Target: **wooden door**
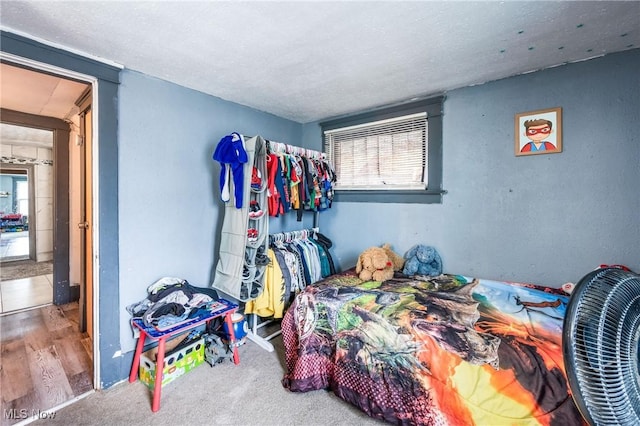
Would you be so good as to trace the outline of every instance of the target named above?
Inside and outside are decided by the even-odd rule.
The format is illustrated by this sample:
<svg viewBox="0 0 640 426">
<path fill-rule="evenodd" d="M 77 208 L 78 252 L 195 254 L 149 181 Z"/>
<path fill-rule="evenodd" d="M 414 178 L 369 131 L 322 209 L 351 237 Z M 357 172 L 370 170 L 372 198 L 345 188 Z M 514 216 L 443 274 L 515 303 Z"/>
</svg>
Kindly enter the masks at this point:
<svg viewBox="0 0 640 426">
<path fill-rule="evenodd" d="M 80 205 L 81 219 L 78 226 L 82 233 L 81 241 L 80 278 L 81 282 L 80 303 L 80 331 L 85 331 L 93 341 L 93 265 L 92 203 L 93 196 L 92 187 L 92 111 L 89 105 L 81 114 L 81 134 L 82 138 L 80 175 L 81 189 L 80 193 L 81 201 Z"/>
</svg>

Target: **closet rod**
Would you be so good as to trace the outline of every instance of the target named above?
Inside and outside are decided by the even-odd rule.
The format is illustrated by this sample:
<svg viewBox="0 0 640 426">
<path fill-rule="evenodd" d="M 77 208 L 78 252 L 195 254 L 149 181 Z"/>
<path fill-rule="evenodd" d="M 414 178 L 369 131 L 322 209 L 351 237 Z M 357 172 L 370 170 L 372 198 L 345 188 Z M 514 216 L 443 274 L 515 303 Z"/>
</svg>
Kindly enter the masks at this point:
<svg viewBox="0 0 640 426">
<path fill-rule="evenodd" d="M 301 155 L 312 158 L 317 159 L 326 159 L 326 155 L 323 152 L 305 148 L 287 144 L 279 142 L 273 141 L 268 140 L 268 151 L 275 153 L 283 152 L 284 153 Z"/>
<path fill-rule="evenodd" d="M 309 228 L 298 230 L 288 231 L 278 232 L 280 233 L 269 234 L 269 239 L 270 243 L 275 240 L 293 240 L 298 239 L 312 235 L 320 231 L 318 227 L 312 227 L 314 228 Z"/>
</svg>

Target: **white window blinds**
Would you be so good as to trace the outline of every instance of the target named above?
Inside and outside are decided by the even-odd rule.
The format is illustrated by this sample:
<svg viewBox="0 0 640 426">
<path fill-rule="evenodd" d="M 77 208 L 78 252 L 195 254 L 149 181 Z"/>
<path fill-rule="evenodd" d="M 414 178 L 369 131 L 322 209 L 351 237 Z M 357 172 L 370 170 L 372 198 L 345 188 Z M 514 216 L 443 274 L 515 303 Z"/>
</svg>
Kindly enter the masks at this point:
<svg viewBox="0 0 640 426">
<path fill-rule="evenodd" d="M 325 151 L 334 165 L 337 176 L 336 190 L 380 190 L 425 189 L 427 184 L 427 117 L 425 112 L 400 117 L 330 130 L 324 132 L 325 142 Z"/>
</svg>

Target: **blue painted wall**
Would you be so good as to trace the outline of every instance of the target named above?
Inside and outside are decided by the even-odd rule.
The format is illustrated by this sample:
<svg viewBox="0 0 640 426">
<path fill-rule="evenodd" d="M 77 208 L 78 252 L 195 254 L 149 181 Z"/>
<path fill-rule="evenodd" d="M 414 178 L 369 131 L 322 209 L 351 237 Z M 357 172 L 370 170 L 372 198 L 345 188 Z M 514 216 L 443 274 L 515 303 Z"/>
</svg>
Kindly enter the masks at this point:
<svg viewBox="0 0 640 426">
<path fill-rule="evenodd" d="M 449 92 L 446 96 L 443 121 L 444 187 L 448 192 L 441 205 L 334 203 L 332 210 L 321 215 L 320 225 L 335 242 L 334 253 L 342 268 L 353 267 L 360 251 L 369 246 L 390 242 L 401 255 L 416 243 L 434 245 L 443 257 L 445 272 L 488 278 L 530 282 L 553 286 L 577 280 L 600 264 L 621 263 L 640 271 L 640 140 L 637 128 L 640 119 L 640 48 L 630 51 Z M 563 153 L 518 157 L 514 156 L 514 115 L 518 113 L 560 106 L 563 110 Z M 303 141 L 309 148 L 320 149 L 321 137 L 318 122 L 303 125 Z"/>
<path fill-rule="evenodd" d="M 208 286 L 213 277 L 222 222 L 223 204 L 219 198 L 218 178 L 220 165 L 211 158 L 219 139 L 234 131 L 251 136 L 257 134 L 269 139 L 292 143 L 300 140 L 302 128 L 300 124 L 125 69 L 121 74 L 119 97 L 119 194 L 120 274 L 119 278 L 120 298 L 118 313 L 122 352 L 133 351 L 135 342 L 129 324 L 130 316 L 124 307 L 147 297 L 146 288 L 161 277 L 170 276 L 184 278 L 195 286 Z"/>
</svg>

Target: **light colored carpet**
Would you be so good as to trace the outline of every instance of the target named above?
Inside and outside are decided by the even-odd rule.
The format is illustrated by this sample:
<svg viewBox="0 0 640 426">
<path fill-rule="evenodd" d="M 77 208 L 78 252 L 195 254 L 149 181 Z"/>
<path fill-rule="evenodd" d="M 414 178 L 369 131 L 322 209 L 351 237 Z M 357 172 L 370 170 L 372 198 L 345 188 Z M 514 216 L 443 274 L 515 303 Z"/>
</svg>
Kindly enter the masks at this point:
<svg viewBox="0 0 640 426">
<path fill-rule="evenodd" d="M 23 261 L 3 262 L 0 266 L 0 279 L 3 281 L 15 280 L 37 276 L 51 274 L 53 273 L 53 265 L 52 261 L 40 262 L 36 262 L 32 260 L 21 260 Z"/>
<path fill-rule="evenodd" d="M 160 410 L 156 413 L 151 412 L 151 392 L 140 382 L 119 384 L 106 391 L 99 391 L 58 411 L 53 419 L 39 420 L 32 424 L 53 425 L 147 425 L 159 426 L 197 424 L 216 425 L 382 425 L 387 423 L 369 417 L 353 406 L 335 396 L 332 392 L 323 390 L 304 393 L 291 393 L 280 384 L 284 373 L 284 351 L 281 335 L 271 340 L 277 350 L 269 353 L 251 341 L 240 347 L 240 365 L 228 362 L 212 367 L 205 363 L 183 376 L 166 385 L 163 389 Z"/>
</svg>

